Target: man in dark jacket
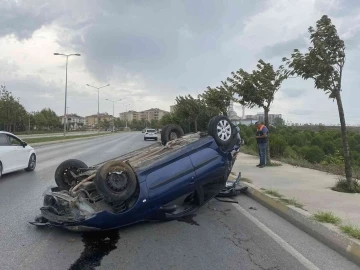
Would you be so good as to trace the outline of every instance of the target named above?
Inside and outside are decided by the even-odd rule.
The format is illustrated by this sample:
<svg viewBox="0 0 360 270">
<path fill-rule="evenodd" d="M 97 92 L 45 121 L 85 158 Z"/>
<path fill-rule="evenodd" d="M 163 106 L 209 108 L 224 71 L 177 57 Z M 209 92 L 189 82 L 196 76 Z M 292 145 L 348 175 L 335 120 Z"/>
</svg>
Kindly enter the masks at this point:
<svg viewBox="0 0 360 270">
<path fill-rule="evenodd" d="M 257 166 L 257 167 L 261 168 L 265 167 L 266 163 L 266 154 L 268 139 L 268 128 L 260 122 L 256 122 L 255 125 L 257 129 L 256 135 L 255 138 L 256 138 L 258 147 L 260 162 Z"/>
</svg>

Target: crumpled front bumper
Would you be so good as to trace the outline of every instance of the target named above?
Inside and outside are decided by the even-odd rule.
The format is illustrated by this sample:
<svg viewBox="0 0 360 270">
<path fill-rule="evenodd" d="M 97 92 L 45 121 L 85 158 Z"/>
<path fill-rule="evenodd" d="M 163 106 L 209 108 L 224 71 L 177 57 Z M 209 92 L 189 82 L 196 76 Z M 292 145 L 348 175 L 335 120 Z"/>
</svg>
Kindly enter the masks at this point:
<svg viewBox="0 0 360 270">
<path fill-rule="evenodd" d="M 98 228 L 94 228 L 80 225 L 82 222 L 96 215 L 96 211 L 89 202 L 85 199 L 81 197 L 73 197 L 66 191 L 60 191 L 58 187 L 49 187 L 44 193 L 44 198 L 43 205 L 40 209 L 41 215 L 37 216 L 33 222 L 30 222 L 30 224 L 38 226 L 59 227 L 63 227 L 71 230 L 78 231 L 88 231 L 99 230 Z"/>
</svg>

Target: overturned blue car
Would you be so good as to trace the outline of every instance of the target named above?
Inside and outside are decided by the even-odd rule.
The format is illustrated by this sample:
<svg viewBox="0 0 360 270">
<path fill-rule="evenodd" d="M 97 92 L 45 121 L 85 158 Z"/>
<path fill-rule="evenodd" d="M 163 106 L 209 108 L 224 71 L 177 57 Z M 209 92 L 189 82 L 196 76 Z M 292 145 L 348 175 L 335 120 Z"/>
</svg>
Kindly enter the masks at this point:
<svg viewBox="0 0 360 270">
<path fill-rule="evenodd" d="M 40 209 L 41 213 L 31 224 L 39 226 L 48 226 L 61 227 L 76 231 L 109 230 L 144 221 L 166 220 L 177 219 L 192 213 L 214 197 L 225 188 L 230 173 L 240 146 L 240 139 L 239 128 L 233 125 L 226 116 L 216 116 L 209 121 L 207 133 L 202 132 L 185 135 L 181 127 L 173 124 L 165 126 L 161 132 L 161 141 L 122 156 L 116 159 L 93 166 L 87 166 L 84 162 L 74 159 L 66 160 L 59 165 L 55 173 L 55 180 L 57 187 L 49 188 L 44 194 L 43 205 Z"/>
</svg>

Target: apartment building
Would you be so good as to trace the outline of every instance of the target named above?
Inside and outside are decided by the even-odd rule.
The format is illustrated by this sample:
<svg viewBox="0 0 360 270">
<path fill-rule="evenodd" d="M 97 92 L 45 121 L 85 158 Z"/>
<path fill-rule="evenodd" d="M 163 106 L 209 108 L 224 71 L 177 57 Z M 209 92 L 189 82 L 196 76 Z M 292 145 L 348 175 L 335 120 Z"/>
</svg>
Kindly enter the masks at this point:
<svg viewBox="0 0 360 270">
<path fill-rule="evenodd" d="M 123 112 L 119 114 L 120 119 L 126 121 L 131 122 L 134 120 L 144 120 L 150 122 L 153 120 L 161 120 L 161 118 L 169 112 L 162 110 L 158 108 L 153 108 L 151 109 L 139 112 L 133 111 Z"/>
<path fill-rule="evenodd" d="M 67 114 L 67 121 L 66 119 L 67 124 L 71 130 L 78 129 L 78 128 L 86 125 L 87 123 L 86 118 L 84 117 L 82 117 L 76 114 Z M 64 124 L 64 118 L 65 117 L 61 116 L 59 117 L 62 125 Z"/>
<path fill-rule="evenodd" d="M 95 115 L 86 116 L 86 121 L 88 126 L 97 126 L 98 122 L 98 116 L 97 114 L 93 114 Z M 105 120 L 110 121 L 112 120 L 112 115 L 110 115 L 107 113 L 101 113 L 100 112 L 99 117 L 100 122 Z"/>
</svg>

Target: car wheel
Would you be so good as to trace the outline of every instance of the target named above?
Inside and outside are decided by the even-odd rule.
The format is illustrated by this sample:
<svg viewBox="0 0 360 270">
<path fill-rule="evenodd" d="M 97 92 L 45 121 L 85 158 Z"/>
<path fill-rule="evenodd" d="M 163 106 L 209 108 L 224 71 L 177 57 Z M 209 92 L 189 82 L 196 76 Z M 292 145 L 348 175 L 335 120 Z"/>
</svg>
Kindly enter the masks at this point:
<svg viewBox="0 0 360 270">
<path fill-rule="evenodd" d="M 107 201 L 111 202 L 115 202 L 124 201 L 130 198 L 134 193 L 136 189 L 137 184 L 137 180 L 136 175 L 132 168 L 127 164 L 121 161 L 110 161 L 101 166 L 98 170 L 95 177 L 94 182 L 97 190 L 103 198 Z"/>
<path fill-rule="evenodd" d="M 178 125 L 172 124 L 165 126 L 161 134 L 161 141 L 163 145 L 166 145 L 166 143 L 175 139 L 180 138 L 183 136 L 184 136 L 184 132 L 182 128 Z"/>
<path fill-rule="evenodd" d="M 208 133 L 210 136 L 211 132 L 211 129 L 213 120 L 219 116 L 215 116 L 213 117 L 209 120 L 208 127 Z"/>
<path fill-rule="evenodd" d="M 30 172 L 35 170 L 36 164 L 36 155 L 34 154 L 32 154 L 29 159 L 28 166 L 25 170 L 25 171 Z"/>
<path fill-rule="evenodd" d="M 233 139 L 233 129 L 234 129 L 233 125 L 229 119 L 225 116 L 216 116 L 216 117 L 211 120 L 210 119 L 208 130 L 209 135 L 211 135 L 219 146 L 229 146 Z"/>
<path fill-rule="evenodd" d="M 78 175 L 80 167 L 81 168 L 88 168 L 88 167 L 83 161 L 75 159 L 68 159 L 70 160 L 66 160 L 60 164 L 57 168 L 55 172 L 55 181 L 58 187 L 63 190 L 68 190 L 74 185 L 78 182 L 77 181 L 72 175 L 71 172 Z"/>
</svg>

